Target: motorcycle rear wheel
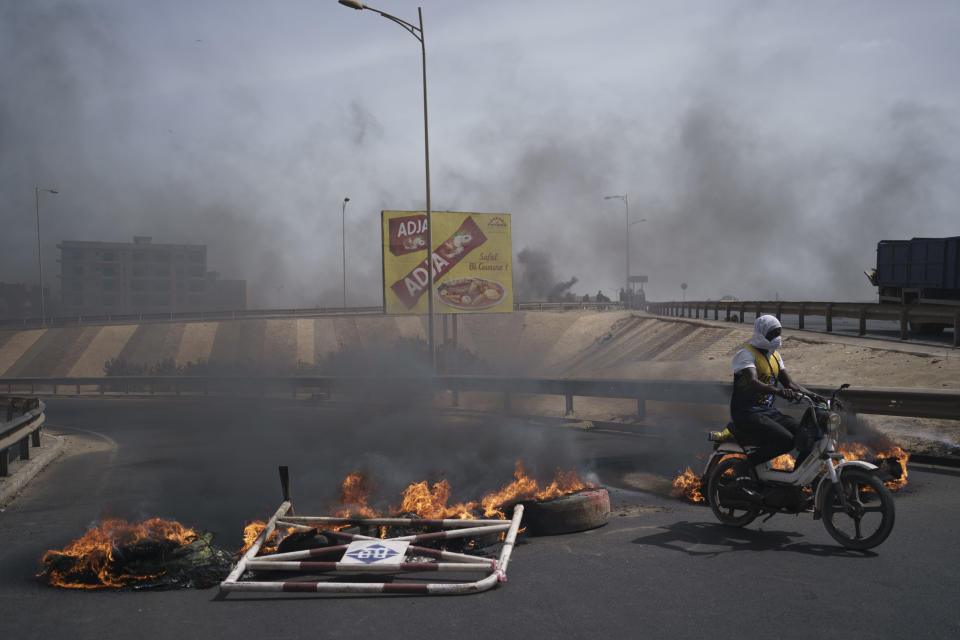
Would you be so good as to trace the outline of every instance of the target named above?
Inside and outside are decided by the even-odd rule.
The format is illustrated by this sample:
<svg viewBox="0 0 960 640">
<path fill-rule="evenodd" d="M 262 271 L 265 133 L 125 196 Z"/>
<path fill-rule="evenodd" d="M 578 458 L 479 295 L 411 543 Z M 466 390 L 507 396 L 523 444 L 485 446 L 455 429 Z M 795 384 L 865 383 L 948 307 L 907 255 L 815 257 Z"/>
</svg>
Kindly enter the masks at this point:
<svg viewBox="0 0 960 640">
<path fill-rule="evenodd" d="M 845 548 L 857 550 L 866 550 L 878 546 L 888 537 L 893 528 L 895 517 L 895 509 L 892 495 L 881 479 L 875 474 L 863 469 L 849 468 L 841 472 L 840 481 L 850 509 L 845 509 L 841 501 L 835 485 L 828 483 L 823 493 L 821 507 L 823 523 L 828 533 Z"/>
<path fill-rule="evenodd" d="M 728 506 L 724 505 L 720 497 L 720 490 L 738 477 L 749 475 L 748 461 L 742 457 L 731 456 L 720 461 L 713 469 L 708 480 L 708 486 L 707 499 L 716 518 L 722 523 L 730 526 L 743 527 L 750 523 L 758 516 L 760 511 L 759 507 L 750 506 L 749 508 Z"/>
</svg>

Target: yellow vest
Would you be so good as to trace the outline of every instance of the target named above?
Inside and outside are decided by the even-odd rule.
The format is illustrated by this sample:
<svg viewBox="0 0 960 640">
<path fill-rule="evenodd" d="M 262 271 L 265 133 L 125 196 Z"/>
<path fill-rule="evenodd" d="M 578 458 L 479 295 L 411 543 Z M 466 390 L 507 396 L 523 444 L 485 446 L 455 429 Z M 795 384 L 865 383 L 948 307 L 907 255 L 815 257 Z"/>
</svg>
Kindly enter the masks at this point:
<svg viewBox="0 0 960 640">
<path fill-rule="evenodd" d="M 773 405 L 773 394 L 757 393 L 750 392 L 748 387 L 738 373 L 735 377 L 734 393 L 730 403 L 732 411 L 748 410 L 752 407 L 769 407 Z M 758 381 L 768 385 L 776 386 L 780 371 L 780 367 L 778 358 L 779 352 L 774 352 L 765 356 L 761 351 L 751 345 L 747 344 L 743 347 L 753 354 Z"/>
<path fill-rule="evenodd" d="M 754 355 L 758 380 L 764 384 L 775 385 L 780 373 L 779 358 L 779 352 L 775 351 L 765 357 L 763 353 L 751 345 L 748 344 L 744 347 Z"/>
</svg>

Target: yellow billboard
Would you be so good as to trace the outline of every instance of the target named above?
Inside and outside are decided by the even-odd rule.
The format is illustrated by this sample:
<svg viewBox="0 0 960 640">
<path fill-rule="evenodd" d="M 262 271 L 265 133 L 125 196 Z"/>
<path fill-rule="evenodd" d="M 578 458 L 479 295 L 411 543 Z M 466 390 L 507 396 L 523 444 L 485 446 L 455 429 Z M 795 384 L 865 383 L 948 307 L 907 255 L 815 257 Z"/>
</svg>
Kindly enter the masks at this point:
<svg viewBox="0 0 960 640">
<path fill-rule="evenodd" d="M 513 311 L 513 289 L 511 223 L 509 214 L 445 212 L 431 212 L 433 249 L 432 258 L 434 285 L 434 311 L 440 313 L 507 312 Z M 428 287 L 427 258 L 427 222 L 425 212 L 407 211 L 381 211 L 384 296 L 385 312 L 391 314 L 424 314 L 428 312 L 428 300 L 425 294 Z"/>
</svg>

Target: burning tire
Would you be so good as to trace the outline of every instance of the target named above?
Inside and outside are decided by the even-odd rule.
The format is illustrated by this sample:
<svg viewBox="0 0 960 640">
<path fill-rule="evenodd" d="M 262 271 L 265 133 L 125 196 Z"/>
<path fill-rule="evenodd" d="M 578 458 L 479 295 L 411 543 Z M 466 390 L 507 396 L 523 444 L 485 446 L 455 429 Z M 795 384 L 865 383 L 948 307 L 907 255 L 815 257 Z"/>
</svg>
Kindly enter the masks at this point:
<svg viewBox="0 0 960 640">
<path fill-rule="evenodd" d="M 609 493 L 605 488 L 593 488 L 543 501 L 532 501 L 524 502 L 523 526 L 530 535 L 553 535 L 583 531 L 599 527 L 608 523 L 611 511 Z"/>
</svg>

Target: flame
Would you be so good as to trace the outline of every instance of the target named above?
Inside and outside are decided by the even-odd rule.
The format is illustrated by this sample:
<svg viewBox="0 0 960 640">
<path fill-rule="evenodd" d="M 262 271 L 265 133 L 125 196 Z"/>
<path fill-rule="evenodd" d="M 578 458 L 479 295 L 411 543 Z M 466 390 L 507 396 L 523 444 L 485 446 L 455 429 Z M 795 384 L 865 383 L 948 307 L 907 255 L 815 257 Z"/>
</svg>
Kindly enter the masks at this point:
<svg viewBox="0 0 960 640">
<path fill-rule="evenodd" d="M 580 479 L 575 470 L 565 471 L 558 469 L 553 480 L 545 486 L 540 486 L 537 481 L 527 475 L 521 462 L 516 461 L 513 480 L 496 491 L 484 495 L 479 501 L 448 504 L 452 490 L 446 479 L 431 484 L 425 481 L 411 483 L 401 492 L 401 502 L 391 509 L 394 513 L 414 513 L 425 518 L 452 518 L 469 519 L 475 517 L 479 510 L 486 517 L 506 518 L 501 508 L 506 504 L 529 499 L 544 500 L 594 486 Z M 337 516 L 359 515 L 366 517 L 375 517 L 378 513 L 367 505 L 370 489 L 360 473 L 355 472 L 347 476 L 340 501 L 353 507 L 339 512 Z M 349 484 L 351 491 L 346 491 Z"/>
<path fill-rule="evenodd" d="M 186 527 L 177 522 L 155 518 L 139 523 L 133 523 L 117 518 L 104 519 L 99 525 L 89 529 L 82 537 L 69 543 L 62 550 L 48 550 L 40 560 L 48 566 L 38 575 L 46 578 L 50 585 L 67 588 L 88 589 L 123 587 L 159 577 L 163 573 L 152 575 L 133 575 L 116 573 L 115 556 L 118 549 L 140 543 L 169 541 L 181 547 L 192 542 L 200 536 L 194 529 Z"/>
<path fill-rule="evenodd" d="M 425 481 L 411 483 L 402 491 L 400 503 L 389 510 L 395 514 L 414 513 L 423 518 L 449 518 L 472 519 L 480 512 L 486 517 L 506 518 L 501 509 L 504 505 L 527 499 L 544 500 L 594 486 L 579 478 L 576 470 L 563 471 L 558 469 L 552 481 L 543 487 L 537 481 L 527 475 L 521 462 L 517 460 L 515 464 L 514 479 L 497 491 L 488 493 L 479 500 L 452 504 L 448 504 L 452 491 L 449 482 L 444 479 L 431 484 Z M 375 517 L 382 514 L 367 504 L 373 488 L 362 472 L 357 471 L 348 475 L 344 480 L 340 496 L 342 508 L 335 512 L 335 517 Z"/>
<path fill-rule="evenodd" d="M 481 512 L 484 517 L 507 519 L 502 510 L 504 506 L 523 500 L 545 500 L 595 486 L 581 479 L 575 470 L 564 471 L 557 469 L 555 476 L 548 485 L 540 486 L 537 481 L 526 474 L 522 462 L 515 463 L 514 479 L 497 491 L 488 493 L 479 500 L 452 504 L 448 504 L 452 491 L 449 482 L 444 479 L 431 484 L 425 481 L 411 483 L 402 491 L 400 503 L 388 509 L 395 514 L 406 514 L 413 513 L 423 518 L 464 519 L 477 518 Z M 377 517 L 384 514 L 367 504 L 375 487 L 360 470 L 347 475 L 342 484 L 340 495 L 341 506 L 334 513 L 334 517 Z M 264 530 L 265 522 L 258 520 L 247 525 L 244 530 L 244 543 L 239 555 L 245 553 Z M 261 553 L 269 553 L 275 550 L 284 534 L 278 534 L 275 530 L 261 548 Z M 387 527 L 380 527 L 380 538 L 387 537 Z M 334 525 L 325 528 L 333 530 L 342 529 L 349 525 Z M 288 528 L 286 534 L 293 532 L 295 528 Z"/>
<path fill-rule="evenodd" d="M 693 472 L 689 465 L 685 471 L 674 479 L 671 494 L 672 497 L 681 498 L 693 503 L 699 503 L 706 500 L 702 493 L 702 478 Z"/>
<path fill-rule="evenodd" d="M 480 501 L 485 517 L 493 517 L 506 518 L 505 514 L 500 509 L 503 505 L 519 501 L 532 499 L 541 501 L 595 486 L 580 479 L 575 470 L 564 472 L 558 468 L 554 480 L 545 487 L 541 488 L 535 479 L 529 477 L 526 473 L 521 462 L 517 461 L 515 465 L 514 480 L 497 491 L 486 494 Z"/>
<path fill-rule="evenodd" d="M 264 521 L 257 520 L 245 525 L 243 533 L 243 544 L 238 554 L 243 555 L 251 547 L 267 525 Z"/>
<path fill-rule="evenodd" d="M 426 481 L 410 484 L 402 493 L 402 503 L 393 510 L 397 513 L 415 513 L 424 518 L 451 518 L 470 519 L 472 513 L 477 507 L 477 502 L 460 503 L 448 506 L 447 502 L 451 493 L 451 487 L 445 479 L 435 483 L 430 487 Z"/>
<path fill-rule="evenodd" d="M 882 437 L 872 447 L 860 443 L 852 442 L 841 443 L 837 447 L 837 451 L 842 454 L 846 460 L 864 460 L 874 462 L 886 460 L 892 460 L 899 464 L 901 471 L 900 477 L 888 480 L 885 484 L 890 490 L 898 490 L 908 483 L 908 471 L 907 464 L 911 455 L 899 446 Z"/>
<path fill-rule="evenodd" d="M 671 494 L 672 497 L 683 499 L 693 503 L 707 502 L 704 494 L 703 479 L 700 475 L 695 474 L 688 465 L 685 471 L 674 479 Z M 725 454 L 718 462 L 718 463 L 729 458 L 743 458 L 744 456 L 740 454 Z"/>
<path fill-rule="evenodd" d="M 266 523 L 261 520 L 255 520 L 246 525 L 243 532 L 243 542 L 241 547 L 237 553 L 237 557 L 241 556 L 246 553 L 249 549 L 259 537 L 266 527 Z M 279 528 L 275 528 L 261 546 L 257 555 L 274 552 L 283 537 L 297 530 L 293 527 L 287 527 L 282 535 Z"/>
<path fill-rule="evenodd" d="M 340 496 L 341 503 L 344 507 L 335 513 L 335 517 L 375 517 L 378 513 L 368 505 L 367 500 L 375 488 L 360 470 L 347 475 L 342 484 Z"/>
<path fill-rule="evenodd" d="M 862 460 L 875 463 L 884 460 L 892 460 L 899 464 L 901 471 L 900 477 L 886 481 L 886 486 L 892 490 L 900 489 L 907 484 L 908 478 L 907 463 L 911 454 L 882 437 L 871 446 L 856 442 L 845 442 L 837 445 L 836 451 L 844 456 L 844 460 Z M 705 502 L 701 477 L 693 472 L 688 466 L 685 471 L 674 479 L 671 496 L 695 503 Z M 771 465 L 774 469 L 792 471 L 795 465 L 795 459 L 787 453 L 771 460 Z"/>
<path fill-rule="evenodd" d="M 864 460 L 872 456 L 873 451 L 865 445 L 857 442 L 846 442 L 840 443 L 836 446 L 836 451 L 844 456 L 845 460 Z"/>
<path fill-rule="evenodd" d="M 910 455 L 900 447 L 884 439 L 879 439 L 873 447 L 857 442 L 849 442 L 839 443 L 836 448 L 837 452 L 843 455 L 845 460 L 861 460 L 874 463 L 887 459 L 896 461 L 902 470 L 899 478 L 889 480 L 885 483 L 892 491 L 907 485 L 907 463 Z M 770 461 L 774 469 L 792 471 L 795 464 L 794 458 L 786 453 Z"/>
</svg>

